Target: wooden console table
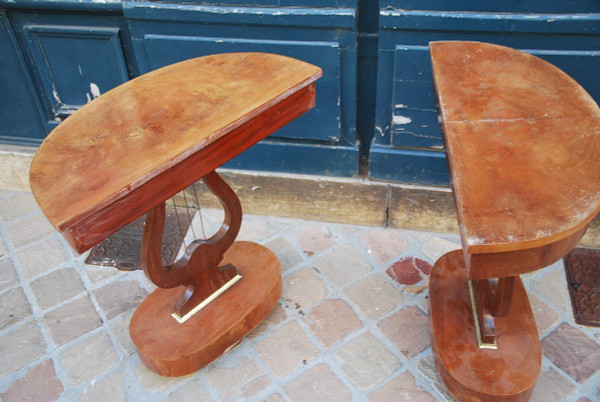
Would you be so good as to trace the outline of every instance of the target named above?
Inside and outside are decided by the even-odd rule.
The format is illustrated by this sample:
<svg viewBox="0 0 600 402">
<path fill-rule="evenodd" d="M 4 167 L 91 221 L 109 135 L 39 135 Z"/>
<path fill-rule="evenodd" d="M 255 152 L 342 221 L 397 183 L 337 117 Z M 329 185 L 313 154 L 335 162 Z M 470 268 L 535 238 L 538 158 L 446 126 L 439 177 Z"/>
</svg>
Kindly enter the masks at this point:
<svg viewBox="0 0 600 402">
<path fill-rule="evenodd" d="M 446 147 L 463 249 L 446 254 L 437 261 L 432 272 L 430 288 L 430 313 L 434 357 L 439 375 L 452 394 L 460 400 L 528 400 L 541 370 L 541 347 L 532 311 L 523 285 L 518 275 L 538 270 L 560 259 L 575 246 L 600 208 L 600 110 L 594 101 L 577 83 L 556 67 L 534 56 L 507 47 L 475 42 L 432 42 L 430 48 L 439 114 Z"/>
<path fill-rule="evenodd" d="M 247 242 L 233 243 L 241 224 L 242 214 L 239 199 L 214 170 L 257 142 L 312 108 L 315 102 L 315 82 L 322 74 L 320 68 L 288 57 L 261 53 L 233 53 L 208 56 L 179 63 L 154 71 L 121 85 L 87 104 L 57 127 L 41 145 L 31 164 L 30 179 L 33 194 L 45 215 L 76 251 L 83 252 L 147 212 L 141 256 L 143 270 L 159 288 L 145 299 L 132 317 L 130 334 L 143 362 L 152 370 L 162 375 L 175 376 L 188 374 L 211 362 L 240 340 L 269 314 L 281 295 L 281 279 L 279 263 L 273 253 L 258 244 Z M 201 178 L 220 200 L 225 210 L 225 219 L 220 229 L 211 238 L 192 242 L 178 261 L 164 267 L 160 256 L 166 200 Z"/>
</svg>

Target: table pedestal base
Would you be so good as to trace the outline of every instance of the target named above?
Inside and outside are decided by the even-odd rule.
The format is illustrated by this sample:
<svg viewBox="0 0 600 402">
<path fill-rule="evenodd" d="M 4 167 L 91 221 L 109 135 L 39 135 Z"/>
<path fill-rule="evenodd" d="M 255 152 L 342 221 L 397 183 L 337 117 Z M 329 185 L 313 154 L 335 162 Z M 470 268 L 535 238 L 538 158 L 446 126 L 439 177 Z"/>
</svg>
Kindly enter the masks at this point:
<svg viewBox="0 0 600 402">
<path fill-rule="evenodd" d="M 437 371 L 441 379 L 450 392 L 460 401 L 524 401 L 530 398 L 541 370 L 541 347 L 537 329 L 527 295 L 520 278 L 515 278 L 511 307 L 506 316 L 495 318 L 497 349 L 478 348 L 476 334 L 463 255 L 461 249 L 442 256 L 435 264 L 431 274 L 429 295 L 433 353 Z"/>
<path fill-rule="evenodd" d="M 130 334 L 142 361 L 149 369 L 162 376 L 180 376 L 192 373 L 216 359 L 237 343 L 261 322 L 272 310 L 280 298 L 282 286 L 280 265 L 275 255 L 265 247 L 251 242 L 235 242 L 225 254 L 221 265 L 233 264 L 242 276 L 240 280 L 183 324 L 179 324 L 171 315 L 174 311 L 175 304 L 185 290 L 184 286 L 168 289 L 157 289 L 142 302 L 131 319 Z"/>
</svg>

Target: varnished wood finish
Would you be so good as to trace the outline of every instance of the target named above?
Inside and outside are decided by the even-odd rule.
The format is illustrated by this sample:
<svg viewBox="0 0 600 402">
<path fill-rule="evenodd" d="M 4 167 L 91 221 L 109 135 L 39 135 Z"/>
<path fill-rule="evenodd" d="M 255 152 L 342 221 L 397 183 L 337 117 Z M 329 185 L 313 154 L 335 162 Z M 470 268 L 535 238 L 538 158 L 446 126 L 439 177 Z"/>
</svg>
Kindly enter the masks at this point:
<svg viewBox="0 0 600 402">
<path fill-rule="evenodd" d="M 457 250 L 444 255 L 435 263 L 431 275 L 429 293 L 430 309 L 429 313 L 432 327 L 432 346 L 437 371 L 445 385 L 455 397 L 461 401 L 497 401 L 501 400 L 520 401 L 528 400 L 532 393 L 541 369 L 541 347 L 532 311 L 524 288 L 520 279 L 515 278 L 511 307 L 505 316 L 495 318 L 496 338 L 498 349 L 481 349 L 477 347 L 473 316 L 471 312 L 465 265 L 461 250 Z"/>
<path fill-rule="evenodd" d="M 509 48 L 478 42 L 438 42 L 430 44 L 435 87 L 442 130 L 446 148 L 463 249 L 444 255 L 434 266 L 430 282 L 430 315 L 434 358 L 439 375 L 452 394 L 461 401 L 502 400 L 520 401 L 529 399 L 541 370 L 541 348 L 534 319 L 525 290 L 518 275 L 542 268 L 563 257 L 575 246 L 600 208 L 600 166 L 597 162 L 600 149 L 600 110 L 591 97 L 573 80 L 557 68 L 531 55 Z"/>
<path fill-rule="evenodd" d="M 34 157 L 30 172 L 32 192 L 45 215 L 77 251 L 82 252 L 200 178 L 313 107 L 315 102 L 314 83 L 322 74 L 318 67 L 283 56 L 259 53 L 236 53 L 208 56 L 179 63 L 146 74 L 110 91 L 91 102 L 67 119 L 48 136 Z"/>
<path fill-rule="evenodd" d="M 280 297 L 282 288 L 280 266 L 276 256 L 263 246 L 249 242 L 235 242 L 224 256 L 222 265 L 233 264 L 244 277 L 228 290 L 193 316 L 187 322 L 180 324 L 171 317 L 173 306 L 186 290 L 183 286 L 170 289 L 157 289 L 144 300 L 133 315 L 130 326 L 130 335 L 144 364 L 153 371 L 163 376 L 181 376 L 194 372 L 223 354 L 259 324 L 275 306 Z"/>
<path fill-rule="evenodd" d="M 450 169 L 464 249 L 472 258 L 466 263 L 470 278 L 488 278 L 514 275 L 541 268 L 560 258 L 584 232 L 587 225 L 600 209 L 600 167 L 597 156 L 600 152 L 600 110 L 593 100 L 577 83 L 556 67 L 534 56 L 501 46 L 475 42 L 435 42 L 430 44 L 435 86 L 449 160 Z M 490 264 L 475 255 L 504 252 L 502 266 Z M 509 253 L 527 250 L 528 258 L 517 264 L 522 256 Z"/>
<path fill-rule="evenodd" d="M 234 53 L 209 56 L 183 62 L 149 73 L 114 89 L 86 105 L 60 125 L 43 143 L 32 161 L 30 179 L 33 193 L 46 216 L 77 251 L 82 252 L 148 211 L 142 244 L 141 263 L 145 273 L 159 288 L 145 299 L 131 318 L 130 334 L 144 364 L 158 374 L 173 376 L 189 374 L 214 360 L 239 341 L 268 315 L 281 296 L 281 275 L 279 263 L 274 254 L 264 247 L 250 242 L 232 243 L 240 230 L 242 214 L 239 198 L 214 170 L 271 133 L 313 107 L 315 102 L 315 82 L 322 74 L 318 67 L 282 56 L 260 53 Z M 217 197 L 225 210 L 225 219 L 220 229 L 209 239 L 192 241 L 179 260 L 168 266 L 162 266 L 161 247 L 165 217 L 165 200 L 201 178 Z"/>
<path fill-rule="evenodd" d="M 471 299 L 472 308 L 474 312 L 474 317 L 478 322 L 476 329 L 479 333 L 479 340 L 485 345 L 497 347 L 495 321 L 495 317 L 507 315 L 513 300 L 512 296 L 515 282 L 518 277 L 512 276 L 510 277 L 485 279 L 477 280 L 469 280 L 469 284 L 473 289 L 473 296 Z"/>
<path fill-rule="evenodd" d="M 225 252 L 233 243 L 240 229 L 242 218 L 242 212 L 239 200 L 234 192 L 214 170 L 202 179 L 221 203 L 225 214 L 224 220 L 218 231 L 210 239 L 197 239 L 187 246 L 184 255 L 171 265 L 162 266 L 161 249 L 165 216 L 165 202 L 161 203 L 147 214 L 141 252 L 141 266 L 148 277 L 153 283 L 162 288 L 171 288 L 179 286 L 185 286 L 189 289 L 176 304 L 176 312 L 181 318 L 237 275 L 235 266 L 220 265 Z"/>
<path fill-rule="evenodd" d="M 513 276 L 531 272 L 550 265 L 562 258 L 574 248 L 586 232 L 587 224 L 578 231 L 564 238 L 542 246 L 518 250 L 489 253 L 466 254 L 467 266 L 470 267 L 469 272 L 469 277 L 475 279 Z"/>
</svg>

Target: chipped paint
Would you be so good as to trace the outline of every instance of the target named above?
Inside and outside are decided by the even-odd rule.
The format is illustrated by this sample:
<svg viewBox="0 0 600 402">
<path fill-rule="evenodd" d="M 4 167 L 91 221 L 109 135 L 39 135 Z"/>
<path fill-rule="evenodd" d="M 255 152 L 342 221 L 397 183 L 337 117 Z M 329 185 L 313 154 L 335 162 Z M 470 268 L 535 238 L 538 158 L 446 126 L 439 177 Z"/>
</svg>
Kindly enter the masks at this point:
<svg viewBox="0 0 600 402">
<path fill-rule="evenodd" d="M 404 109 L 408 107 L 407 105 L 401 104 L 398 104 L 394 105 L 394 108 L 399 109 Z"/>
<path fill-rule="evenodd" d="M 54 98 L 58 104 L 60 104 L 62 103 L 59 96 L 58 92 L 53 83 L 52 86 L 52 93 Z"/>
<path fill-rule="evenodd" d="M 396 125 L 403 125 L 410 124 L 412 121 L 412 119 L 408 117 L 396 115 L 394 116 L 393 117 L 393 124 Z"/>
<path fill-rule="evenodd" d="M 94 83 L 90 83 L 90 91 L 94 99 L 100 96 L 101 94 L 98 86 Z"/>
<path fill-rule="evenodd" d="M 385 137 L 387 130 L 388 132 L 389 127 L 382 128 L 381 126 L 376 126 L 375 129 L 381 137 Z"/>
</svg>

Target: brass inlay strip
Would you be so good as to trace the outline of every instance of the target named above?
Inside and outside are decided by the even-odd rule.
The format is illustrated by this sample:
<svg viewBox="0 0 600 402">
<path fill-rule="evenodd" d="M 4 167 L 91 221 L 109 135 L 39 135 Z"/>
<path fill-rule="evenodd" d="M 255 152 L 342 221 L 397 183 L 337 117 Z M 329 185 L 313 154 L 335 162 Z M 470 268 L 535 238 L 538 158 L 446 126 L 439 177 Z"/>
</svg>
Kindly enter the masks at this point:
<svg viewBox="0 0 600 402">
<path fill-rule="evenodd" d="M 177 314 L 176 312 L 171 314 L 172 317 L 176 319 L 178 323 L 183 324 L 193 316 L 223 293 L 236 283 L 236 282 L 242 278 L 241 274 L 237 274 L 236 276 L 229 280 L 229 281 L 199 304 L 182 317 Z"/>
<path fill-rule="evenodd" d="M 472 280 L 468 280 L 469 293 L 474 322 L 477 344 L 478 348 L 483 349 L 492 349 L 497 350 L 498 348 L 496 338 L 493 343 L 484 343 L 481 331 L 482 329 L 480 325 L 478 314 L 478 309 L 475 296 L 475 291 L 474 286 Z"/>
</svg>

